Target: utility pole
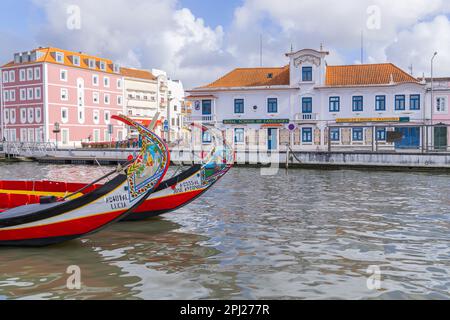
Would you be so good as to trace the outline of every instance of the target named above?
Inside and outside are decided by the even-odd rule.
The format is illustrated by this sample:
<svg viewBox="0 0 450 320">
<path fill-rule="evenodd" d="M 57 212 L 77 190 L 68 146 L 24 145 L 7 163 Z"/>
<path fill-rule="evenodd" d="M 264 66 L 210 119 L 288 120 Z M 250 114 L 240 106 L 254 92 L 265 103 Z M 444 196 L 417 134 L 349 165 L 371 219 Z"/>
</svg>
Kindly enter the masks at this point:
<svg viewBox="0 0 450 320">
<path fill-rule="evenodd" d="M 264 66 L 263 65 L 263 40 L 262 36 L 263 37 L 261 33 L 260 38 L 260 67 Z"/>
<path fill-rule="evenodd" d="M 364 64 L 364 32 L 362 28 L 361 31 L 361 64 Z"/>
</svg>

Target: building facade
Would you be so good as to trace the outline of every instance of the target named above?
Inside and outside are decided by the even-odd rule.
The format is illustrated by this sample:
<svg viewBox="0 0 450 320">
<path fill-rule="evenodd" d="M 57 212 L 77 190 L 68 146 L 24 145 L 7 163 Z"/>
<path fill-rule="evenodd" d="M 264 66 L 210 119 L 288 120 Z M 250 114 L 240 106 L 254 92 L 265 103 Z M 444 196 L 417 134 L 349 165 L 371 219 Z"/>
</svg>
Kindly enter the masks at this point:
<svg viewBox="0 0 450 320">
<path fill-rule="evenodd" d="M 290 64 L 277 68 L 239 68 L 234 70 L 208 85 L 190 90 L 187 98 L 192 106 L 192 115 L 189 121 L 206 121 L 220 124 L 226 132 L 229 141 L 233 141 L 237 147 L 242 146 L 246 147 L 257 146 L 259 150 L 279 150 L 289 145 L 292 149 L 314 151 L 328 150 L 331 148 L 355 148 L 418 149 L 423 145 L 424 133 L 422 127 L 429 115 L 425 106 L 426 90 L 425 82 L 416 79 L 391 63 L 380 64 L 337 66 L 328 66 L 326 62 L 327 52 L 307 49 L 286 54 Z"/>
<path fill-rule="evenodd" d="M 1 80 L 2 135 L 6 141 L 37 142 L 59 142 L 60 146 L 70 147 L 79 146 L 81 142 L 122 140 L 125 135 L 125 127 L 110 117 L 123 113 L 123 81 L 120 71 L 120 67 L 111 60 L 96 57 L 77 52 L 73 52 L 56 48 L 40 48 L 29 52 L 15 53 L 13 61 L 1 67 Z"/>
</svg>

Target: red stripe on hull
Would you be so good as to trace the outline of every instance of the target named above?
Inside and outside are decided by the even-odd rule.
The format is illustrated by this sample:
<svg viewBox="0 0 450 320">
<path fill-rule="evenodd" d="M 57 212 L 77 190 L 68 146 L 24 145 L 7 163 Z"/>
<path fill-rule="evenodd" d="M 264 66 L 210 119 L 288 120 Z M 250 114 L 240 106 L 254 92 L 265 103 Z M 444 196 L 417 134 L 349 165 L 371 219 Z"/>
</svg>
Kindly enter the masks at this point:
<svg viewBox="0 0 450 320">
<path fill-rule="evenodd" d="M 181 206 L 195 198 L 205 190 L 197 190 L 194 191 L 166 196 L 159 198 L 150 198 L 148 199 L 131 213 L 132 216 L 134 212 L 135 213 L 143 213 L 147 212 L 160 211 L 173 210 Z"/>
<path fill-rule="evenodd" d="M 62 237 L 74 235 L 80 235 L 92 232 L 110 222 L 116 219 L 126 211 L 120 211 L 118 212 L 106 213 L 104 214 L 62 222 L 46 225 L 13 230 L 0 230 L 0 241 L 12 241 L 32 239 L 36 239 L 58 237 Z"/>
</svg>

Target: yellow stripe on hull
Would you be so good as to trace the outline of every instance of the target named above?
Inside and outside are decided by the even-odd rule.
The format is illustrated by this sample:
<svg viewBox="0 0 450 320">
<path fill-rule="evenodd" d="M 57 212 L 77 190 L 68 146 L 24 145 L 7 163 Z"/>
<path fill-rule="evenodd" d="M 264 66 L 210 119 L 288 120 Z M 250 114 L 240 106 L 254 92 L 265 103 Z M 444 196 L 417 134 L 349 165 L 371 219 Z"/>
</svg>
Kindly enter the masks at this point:
<svg viewBox="0 0 450 320">
<path fill-rule="evenodd" d="M 64 197 L 70 193 L 58 192 L 52 192 L 38 191 L 18 190 L 6 190 L 0 189 L 0 194 L 6 194 L 25 195 L 46 196 Z M 80 197 L 83 195 L 81 192 L 70 197 L 69 199 L 75 199 Z"/>
</svg>

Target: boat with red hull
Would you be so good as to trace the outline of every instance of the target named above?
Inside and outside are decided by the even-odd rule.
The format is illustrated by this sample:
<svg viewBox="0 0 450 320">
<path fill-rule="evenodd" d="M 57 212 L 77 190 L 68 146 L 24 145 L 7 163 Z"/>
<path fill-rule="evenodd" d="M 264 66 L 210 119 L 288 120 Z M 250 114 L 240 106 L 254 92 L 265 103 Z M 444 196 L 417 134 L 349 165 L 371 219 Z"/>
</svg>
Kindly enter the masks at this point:
<svg viewBox="0 0 450 320">
<path fill-rule="evenodd" d="M 29 195 L 25 192 L 19 198 L 15 195 L 3 196 L 10 208 L 0 214 L 0 246 L 44 246 L 74 239 L 98 231 L 110 224 L 123 218 L 143 203 L 160 184 L 168 169 L 170 162 L 170 154 L 167 146 L 158 136 L 146 128 L 124 116 L 114 116 L 113 118 L 137 129 L 141 136 L 143 142 L 141 150 L 137 157 L 129 164 L 106 176 L 117 174 L 112 180 L 103 185 L 89 187 L 80 194 L 62 198 L 42 198 L 37 195 Z M 37 186 L 41 184 L 41 188 L 49 187 L 48 183 L 31 182 Z M 28 196 L 26 205 L 20 205 L 20 198 L 25 201 Z M 54 190 L 58 189 L 54 184 Z M 12 184 L 6 183 L 8 187 Z"/>
</svg>

